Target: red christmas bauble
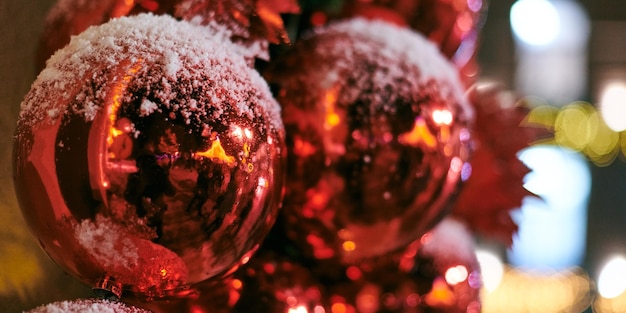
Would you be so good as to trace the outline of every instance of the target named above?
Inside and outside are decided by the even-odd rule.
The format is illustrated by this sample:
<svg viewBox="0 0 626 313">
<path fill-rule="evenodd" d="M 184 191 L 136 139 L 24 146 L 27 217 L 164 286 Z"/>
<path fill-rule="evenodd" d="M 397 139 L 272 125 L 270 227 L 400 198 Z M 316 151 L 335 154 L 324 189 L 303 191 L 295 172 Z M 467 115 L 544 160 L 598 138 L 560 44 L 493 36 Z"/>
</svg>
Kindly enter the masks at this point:
<svg viewBox="0 0 626 313">
<path fill-rule="evenodd" d="M 343 16 L 359 16 L 376 19 L 382 19 L 399 25 L 403 25 L 421 33 L 438 46 L 444 55 L 451 59 L 458 66 L 464 66 L 470 62 L 477 48 L 478 34 L 482 25 L 487 5 L 485 0 L 464 0 L 460 1 L 442 0 L 345 0 Z"/>
<path fill-rule="evenodd" d="M 472 112 L 464 96 L 457 72 L 432 43 L 412 31 L 381 22 L 354 19 L 316 30 L 310 37 L 301 39 L 282 59 L 275 62 L 266 77 L 276 88 L 277 98 L 283 107 L 283 118 L 287 132 L 288 166 L 284 210 L 287 233 L 308 255 L 317 259 L 339 259 L 341 263 L 350 263 L 400 249 L 425 233 L 448 212 L 449 203 L 467 169 Z"/>
<path fill-rule="evenodd" d="M 230 284 L 232 290 L 237 292 L 238 298 L 231 311 L 240 313 L 253 312 L 318 312 L 324 308 L 324 288 L 307 266 L 289 258 L 288 256 L 268 250 L 261 250 L 252 260 L 233 275 L 233 279 Z"/>
<path fill-rule="evenodd" d="M 442 313 L 479 313 L 481 307 L 480 294 L 481 282 L 479 265 L 474 250 L 472 235 L 463 224 L 451 219 L 445 219 L 434 229 L 426 234 L 419 240 L 408 246 L 403 252 L 383 257 L 365 266 L 346 268 L 347 282 L 335 284 L 329 291 L 330 306 L 345 306 L 346 312 L 381 313 L 433 312 Z"/>
<path fill-rule="evenodd" d="M 262 77 L 251 68 L 227 39 L 205 27 L 177 21 L 170 17 L 145 15 L 120 18 L 83 32 L 51 58 L 23 102 L 15 137 L 14 166 L 16 192 L 26 220 L 46 252 L 67 271 L 91 286 L 118 295 L 123 291 L 137 296 L 158 298 L 188 292 L 194 285 L 225 274 L 250 256 L 273 225 L 281 199 L 284 170 L 284 132 L 278 106 Z"/>
</svg>

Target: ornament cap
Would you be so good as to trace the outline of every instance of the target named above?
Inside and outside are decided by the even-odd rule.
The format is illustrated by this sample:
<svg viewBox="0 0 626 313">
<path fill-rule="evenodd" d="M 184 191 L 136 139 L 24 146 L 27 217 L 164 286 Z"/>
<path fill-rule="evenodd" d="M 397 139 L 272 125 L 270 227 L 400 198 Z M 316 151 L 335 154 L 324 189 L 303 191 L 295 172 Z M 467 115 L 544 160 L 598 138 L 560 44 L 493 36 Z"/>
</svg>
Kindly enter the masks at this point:
<svg viewBox="0 0 626 313">
<path fill-rule="evenodd" d="M 105 277 L 99 280 L 92 288 L 93 292 L 99 297 L 109 300 L 119 300 L 122 295 L 122 284 L 114 279 L 114 278 L 109 276 L 105 276 Z"/>
</svg>

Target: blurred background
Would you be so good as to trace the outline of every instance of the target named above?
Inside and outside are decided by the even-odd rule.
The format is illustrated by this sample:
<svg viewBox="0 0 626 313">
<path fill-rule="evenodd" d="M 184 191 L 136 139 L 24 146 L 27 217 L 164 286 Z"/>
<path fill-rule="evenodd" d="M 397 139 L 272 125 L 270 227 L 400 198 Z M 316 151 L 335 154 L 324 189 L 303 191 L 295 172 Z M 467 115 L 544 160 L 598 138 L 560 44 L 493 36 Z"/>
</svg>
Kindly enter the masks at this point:
<svg viewBox="0 0 626 313">
<path fill-rule="evenodd" d="M 527 177 L 526 187 L 545 200 L 528 199 L 514 215 L 521 228 L 511 250 L 479 238 L 478 251 L 485 279 L 483 312 L 626 312 L 626 176 L 626 0 L 493 0 L 488 3 L 487 17 L 480 38 L 478 77 L 482 80 L 496 81 L 524 96 L 533 108 L 528 119 L 554 130 L 554 140 L 520 151 L 520 157 L 534 172 Z M 55 0 L 0 0 L 0 312 L 18 312 L 58 300 L 92 296 L 91 291 L 64 274 L 44 254 L 26 228 L 17 206 L 12 185 L 11 170 L 12 135 L 21 100 L 36 77 L 35 54 L 45 15 Z"/>
</svg>

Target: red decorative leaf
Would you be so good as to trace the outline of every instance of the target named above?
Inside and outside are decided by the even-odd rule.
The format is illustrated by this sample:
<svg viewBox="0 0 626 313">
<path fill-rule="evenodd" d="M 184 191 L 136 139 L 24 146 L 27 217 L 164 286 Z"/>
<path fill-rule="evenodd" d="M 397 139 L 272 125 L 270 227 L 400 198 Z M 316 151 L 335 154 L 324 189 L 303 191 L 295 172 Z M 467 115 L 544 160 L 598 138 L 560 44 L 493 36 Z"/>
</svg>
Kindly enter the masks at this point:
<svg viewBox="0 0 626 313">
<path fill-rule="evenodd" d="M 512 237 L 517 231 L 517 226 L 511 217 L 510 212 L 520 206 L 524 197 L 533 195 L 523 187 L 523 178 L 530 170 L 517 158 L 517 153 L 539 138 L 546 129 L 521 126 L 522 122 L 529 112 L 529 108 L 519 105 L 515 97 L 494 85 L 473 86 L 469 93 L 469 98 L 474 106 L 476 113 L 476 123 L 473 135 L 476 147 L 471 161 L 472 169 L 472 174 L 463 187 L 455 204 L 454 215 L 464 219 L 474 231 L 511 245 Z"/>
</svg>

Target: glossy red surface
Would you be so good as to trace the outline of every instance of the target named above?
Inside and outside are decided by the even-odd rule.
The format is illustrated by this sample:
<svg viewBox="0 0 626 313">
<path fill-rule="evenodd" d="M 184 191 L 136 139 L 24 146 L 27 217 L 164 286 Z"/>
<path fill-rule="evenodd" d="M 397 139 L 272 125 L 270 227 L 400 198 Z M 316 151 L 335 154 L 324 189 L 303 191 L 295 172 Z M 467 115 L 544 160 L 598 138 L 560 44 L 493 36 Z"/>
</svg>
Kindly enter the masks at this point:
<svg viewBox="0 0 626 313">
<path fill-rule="evenodd" d="M 448 212 L 449 204 L 461 179 L 461 172 L 468 168 L 470 114 L 457 96 L 462 90 L 450 80 L 429 78 L 426 69 L 421 68 L 405 55 L 405 49 L 387 50 L 387 45 L 394 46 L 406 37 L 390 35 L 398 29 L 373 27 L 361 32 L 345 26 L 337 26 L 341 31 L 317 34 L 296 44 L 266 77 L 277 89 L 277 98 L 283 107 L 283 117 L 287 133 L 288 163 L 285 204 L 283 210 L 287 233 L 308 256 L 317 259 L 339 259 L 343 262 L 350 263 L 400 249 L 426 232 Z M 432 61 L 429 67 L 434 68 L 443 61 L 441 56 L 424 53 L 436 51 L 415 49 Z M 375 31 L 381 34 L 375 40 L 367 34 Z M 369 22 L 357 21 L 358 27 L 364 26 Z M 438 73 L 442 73 L 450 68 L 442 67 Z"/>
<path fill-rule="evenodd" d="M 121 62 L 110 68 L 99 62 L 80 64 L 78 68 L 88 67 L 85 82 L 78 75 L 60 84 L 65 86 L 61 92 L 45 83 L 46 73 L 67 69 L 60 65 L 41 75 L 26 99 L 43 99 L 49 109 L 23 110 L 16 129 L 14 152 L 14 176 L 16 192 L 24 217 L 45 251 L 69 273 L 104 293 L 145 298 L 163 298 L 193 292 L 194 285 L 226 274 L 252 255 L 273 224 L 281 201 L 284 168 L 283 164 L 284 144 L 282 124 L 269 113 L 275 103 L 259 96 L 255 88 L 261 88 L 248 81 L 247 102 L 237 107 L 226 94 L 222 103 L 212 98 L 208 100 L 200 80 L 207 84 L 212 78 L 208 71 L 196 70 L 197 76 L 190 80 L 181 74 L 175 79 L 161 71 L 161 65 L 138 60 Z M 219 83 L 230 85 L 221 78 L 214 88 L 227 88 Z M 175 105 L 166 105 L 163 99 L 174 99 Z M 247 66 L 242 58 L 238 64 L 246 70 Z M 242 107 L 253 114 L 240 113 Z M 239 73 L 241 80 L 249 76 Z"/>
</svg>

